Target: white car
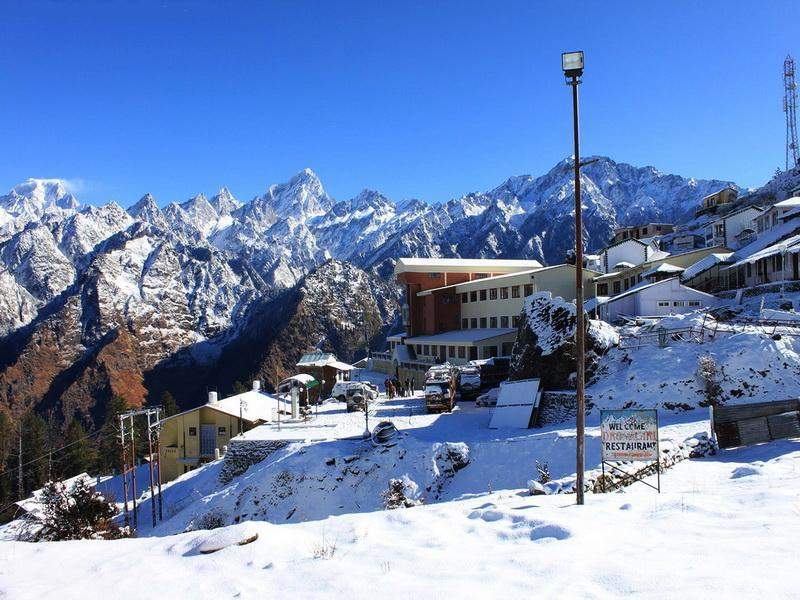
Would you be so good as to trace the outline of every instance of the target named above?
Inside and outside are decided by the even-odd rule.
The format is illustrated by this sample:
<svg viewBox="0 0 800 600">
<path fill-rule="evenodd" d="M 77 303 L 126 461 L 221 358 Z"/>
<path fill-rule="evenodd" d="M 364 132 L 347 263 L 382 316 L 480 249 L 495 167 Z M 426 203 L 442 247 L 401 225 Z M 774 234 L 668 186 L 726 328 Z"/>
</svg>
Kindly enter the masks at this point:
<svg viewBox="0 0 800 600">
<path fill-rule="evenodd" d="M 338 401 L 342 402 L 346 401 L 346 394 L 347 386 L 353 383 L 361 383 L 365 385 L 367 389 L 367 394 L 368 400 L 375 400 L 379 394 L 377 387 L 370 383 L 365 381 L 361 382 L 347 381 L 337 381 L 332 389 L 331 396 Z"/>
</svg>

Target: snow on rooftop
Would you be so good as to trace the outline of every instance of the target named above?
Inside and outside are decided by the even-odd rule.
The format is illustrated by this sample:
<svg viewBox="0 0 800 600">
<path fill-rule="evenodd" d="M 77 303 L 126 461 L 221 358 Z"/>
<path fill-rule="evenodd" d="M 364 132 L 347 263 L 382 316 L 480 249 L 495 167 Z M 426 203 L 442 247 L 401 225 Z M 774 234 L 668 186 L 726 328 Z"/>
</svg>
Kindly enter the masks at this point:
<svg viewBox="0 0 800 600">
<path fill-rule="evenodd" d="M 652 268 L 642 273 L 642 277 L 646 278 L 657 274 L 664 273 L 670 274 L 675 273 L 680 273 L 684 271 L 683 267 L 679 267 L 665 262 L 654 268 Z"/>
<path fill-rule="evenodd" d="M 793 254 L 800 252 L 800 235 L 794 235 L 779 242 L 751 254 L 739 260 L 727 268 L 732 269 L 748 263 L 754 263 L 761 259 L 780 254 L 789 253 Z"/>
<path fill-rule="evenodd" d="M 779 208 L 800 207 L 800 197 L 795 196 L 778 202 L 773 205 L 774 207 Z"/>
<path fill-rule="evenodd" d="M 460 343 L 473 343 L 505 335 L 516 333 L 516 328 L 477 328 L 473 329 L 463 329 L 432 335 L 424 335 L 406 339 L 406 344 L 437 344 Z"/>
<path fill-rule="evenodd" d="M 733 254 L 734 253 L 712 253 L 683 270 L 681 277 L 684 281 L 688 280 L 702 273 L 716 265 L 728 261 Z"/>
<path fill-rule="evenodd" d="M 800 230 L 800 222 L 796 221 L 790 221 L 781 224 L 760 234 L 758 238 L 749 244 L 735 251 L 733 258 L 739 261 L 774 244 L 783 238 L 787 238 Z"/>
<path fill-rule="evenodd" d="M 544 266 L 537 260 L 485 259 L 443 258 L 418 258 L 413 257 L 398 259 L 395 270 L 396 274 L 407 270 L 424 269 L 429 271 L 461 269 L 492 272 L 498 270 L 521 270 L 539 268 Z"/>
</svg>

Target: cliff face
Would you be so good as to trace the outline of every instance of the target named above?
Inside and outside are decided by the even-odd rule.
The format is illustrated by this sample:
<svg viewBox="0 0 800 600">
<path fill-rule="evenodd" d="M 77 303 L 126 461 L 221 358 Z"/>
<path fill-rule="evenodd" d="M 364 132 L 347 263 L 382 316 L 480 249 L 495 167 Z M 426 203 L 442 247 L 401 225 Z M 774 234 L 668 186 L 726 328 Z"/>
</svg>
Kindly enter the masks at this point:
<svg viewBox="0 0 800 600">
<path fill-rule="evenodd" d="M 513 350 L 510 376 L 512 380 L 540 377 L 542 390 L 561 390 L 573 388 L 576 359 L 575 334 L 577 317 L 575 305 L 560 298 L 551 298 L 549 291 L 531 296 L 527 299 Z M 619 342 L 615 329 L 605 322 L 586 319 L 586 356 L 586 381 L 590 380 L 598 365 L 598 358 Z"/>
<path fill-rule="evenodd" d="M 371 349 L 382 348 L 388 331 L 399 315 L 399 291 L 397 287 L 348 263 L 329 261 L 307 276 L 292 288 L 254 306 L 234 339 L 219 349 L 213 361 L 201 366 L 194 362 L 189 351 L 180 354 L 173 360 L 164 362 L 147 375 L 146 379 L 155 397 L 160 389 L 168 389 L 182 405 L 196 404 L 204 399 L 207 388 L 221 389 L 223 393 L 231 392 L 233 383 L 260 379 L 269 390 L 296 371 L 295 365 L 303 353 L 317 349 L 334 353 L 345 363 L 365 356 L 365 338 Z"/>
</svg>

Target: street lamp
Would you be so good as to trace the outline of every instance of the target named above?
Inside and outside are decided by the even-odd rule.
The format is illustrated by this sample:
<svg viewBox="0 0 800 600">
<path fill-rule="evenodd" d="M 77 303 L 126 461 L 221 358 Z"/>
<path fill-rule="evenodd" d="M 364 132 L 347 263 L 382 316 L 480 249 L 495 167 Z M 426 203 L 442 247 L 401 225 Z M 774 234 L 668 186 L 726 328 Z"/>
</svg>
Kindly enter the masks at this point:
<svg viewBox="0 0 800 600">
<path fill-rule="evenodd" d="M 572 87 L 573 113 L 575 212 L 576 306 L 576 398 L 577 406 L 576 427 L 577 431 L 576 450 L 576 503 L 580 505 L 584 504 L 584 477 L 585 403 L 584 382 L 585 352 L 583 296 L 583 245 L 580 184 L 579 122 L 578 101 L 578 89 L 584 66 L 584 51 L 575 51 L 562 53 L 562 67 L 568 85 Z"/>
</svg>

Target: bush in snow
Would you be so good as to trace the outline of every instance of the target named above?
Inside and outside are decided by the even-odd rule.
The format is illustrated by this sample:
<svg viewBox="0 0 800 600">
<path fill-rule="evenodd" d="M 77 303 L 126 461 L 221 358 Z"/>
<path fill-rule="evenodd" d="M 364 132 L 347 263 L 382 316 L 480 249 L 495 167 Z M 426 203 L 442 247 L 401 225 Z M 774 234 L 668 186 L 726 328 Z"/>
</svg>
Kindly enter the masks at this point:
<svg viewBox="0 0 800 600">
<path fill-rule="evenodd" d="M 388 489 L 381 493 L 385 510 L 391 510 L 399 508 L 407 508 L 419 505 L 421 501 L 407 497 L 407 491 L 412 491 L 416 488 L 416 484 L 406 478 L 400 479 L 394 478 L 389 480 L 389 485 Z"/>
<path fill-rule="evenodd" d="M 113 521 L 119 510 L 109 502 L 84 479 L 80 479 L 69 488 L 62 482 L 48 482 L 42 490 L 41 501 L 41 513 L 35 517 L 31 517 L 21 537 L 28 541 L 57 541 L 87 539 L 116 539 L 124 536 L 125 532 Z"/>
<path fill-rule="evenodd" d="M 719 405 L 722 401 L 723 391 L 720 382 L 720 371 L 713 357 L 707 355 L 699 358 L 697 375 L 703 386 L 703 390 L 706 400 L 699 403 L 702 406 Z"/>
<path fill-rule="evenodd" d="M 226 525 L 228 517 L 222 510 L 215 508 L 192 520 L 186 528 L 186 531 L 203 530 L 210 530 L 219 528 Z"/>
<path fill-rule="evenodd" d="M 551 481 L 551 475 L 549 469 L 548 463 L 541 464 L 536 460 L 536 467 L 538 475 L 538 482 L 543 485 Z"/>
</svg>

